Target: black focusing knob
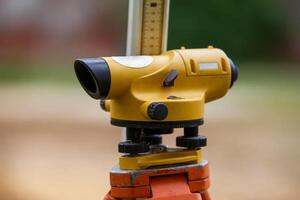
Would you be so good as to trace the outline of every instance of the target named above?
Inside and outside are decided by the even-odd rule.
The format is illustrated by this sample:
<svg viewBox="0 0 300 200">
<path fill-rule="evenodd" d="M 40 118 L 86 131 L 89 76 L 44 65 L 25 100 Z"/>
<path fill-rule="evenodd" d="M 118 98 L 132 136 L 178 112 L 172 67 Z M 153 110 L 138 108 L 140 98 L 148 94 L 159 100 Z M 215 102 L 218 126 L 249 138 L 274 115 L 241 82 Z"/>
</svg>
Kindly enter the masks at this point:
<svg viewBox="0 0 300 200">
<path fill-rule="evenodd" d="M 167 117 L 168 113 L 168 109 L 166 105 L 164 103 L 154 102 L 155 103 L 151 103 L 148 108 L 148 115 L 151 119 L 156 120 L 163 120 Z"/>
</svg>

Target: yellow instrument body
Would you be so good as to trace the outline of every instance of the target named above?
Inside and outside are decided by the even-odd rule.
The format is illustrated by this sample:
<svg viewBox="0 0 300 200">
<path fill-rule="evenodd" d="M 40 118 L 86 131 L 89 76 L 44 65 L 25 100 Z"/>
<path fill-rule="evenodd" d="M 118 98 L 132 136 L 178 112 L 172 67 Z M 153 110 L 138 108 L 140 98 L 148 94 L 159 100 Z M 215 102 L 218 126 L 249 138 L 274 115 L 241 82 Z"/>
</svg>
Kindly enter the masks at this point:
<svg viewBox="0 0 300 200">
<path fill-rule="evenodd" d="M 204 104 L 222 97 L 226 94 L 237 78 L 237 68 L 222 50 L 210 46 L 203 49 L 185 49 L 171 50 L 156 56 L 139 56 L 105 57 L 90 59 L 79 59 L 75 61 L 75 71 L 78 78 L 85 91 L 93 98 L 102 100 L 100 105 L 105 110 L 110 112 L 112 125 L 126 127 L 127 141 L 119 143 L 119 152 L 131 154 L 120 158 L 120 167 L 126 169 L 136 169 L 160 165 L 190 162 L 197 163 L 201 157 L 198 150 L 206 144 L 206 139 L 198 135 L 198 126 L 203 125 L 204 111 Z M 176 137 L 176 145 L 187 148 L 191 151 L 163 152 L 151 155 L 138 154 L 149 152 L 155 146 L 161 144 L 161 139 L 155 135 L 167 134 L 172 133 L 174 128 L 184 128 L 184 137 Z"/>
<path fill-rule="evenodd" d="M 204 111 L 204 103 L 220 98 L 225 95 L 230 87 L 231 73 L 229 59 L 224 52 L 219 49 L 201 49 L 179 50 L 170 51 L 158 56 L 152 56 L 153 60 L 151 64 L 141 68 L 132 68 L 123 65 L 117 62 L 111 57 L 103 57 L 110 67 L 111 73 L 111 86 L 110 91 L 106 99 L 109 99 L 109 111 L 111 114 L 111 118 L 116 119 L 132 121 L 154 121 L 147 114 L 147 107 L 153 102 L 160 102 L 165 104 L 169 109 L 168 116 L 163 121 L 178 121 L 202 119 Z M 163 87 L 163 81 L 171 70 L 178 70 L 178 76 L 174 82 L 174 87 Z M 216 63 L 217 67 L 212 69 L 201 69 L 201 64 L 206 64 Z"/>
</svg>

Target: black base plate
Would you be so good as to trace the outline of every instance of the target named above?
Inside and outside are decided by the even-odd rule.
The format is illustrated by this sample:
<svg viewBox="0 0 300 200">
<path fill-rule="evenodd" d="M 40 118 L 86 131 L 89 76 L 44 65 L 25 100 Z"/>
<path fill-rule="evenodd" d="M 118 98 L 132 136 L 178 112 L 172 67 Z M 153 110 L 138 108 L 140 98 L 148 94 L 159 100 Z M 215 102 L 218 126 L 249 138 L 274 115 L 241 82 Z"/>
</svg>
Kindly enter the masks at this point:
<svg viewBox="0 0 300 200">
<path fill-rule="evenodd" d="M 204 123 L 203 119 L 192 120 L 182 121 L 163 121 L 165 122 L 157 121 L 150 122 L 142 121 L 131 121 L 115 119 L 112 118 L 111 120 L 111 124 L 117 126 L 121 127 L 136 128 L 176 128 L 193 127 L 202 125 Z"/>
</svg>

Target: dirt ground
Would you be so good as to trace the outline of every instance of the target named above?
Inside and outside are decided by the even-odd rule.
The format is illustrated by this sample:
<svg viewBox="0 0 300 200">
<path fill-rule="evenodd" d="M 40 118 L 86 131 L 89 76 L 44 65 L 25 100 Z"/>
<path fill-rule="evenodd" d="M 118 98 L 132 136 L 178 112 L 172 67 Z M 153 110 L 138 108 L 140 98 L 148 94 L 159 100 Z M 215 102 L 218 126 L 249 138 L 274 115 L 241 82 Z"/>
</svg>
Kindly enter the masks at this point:
<svg viewBox="0 0 300 200">
<path fill-rule="evenodd" d="M 117 163 L 117 145 L 120 138 L 120 128 L 109 126 L 109 117 L 100 110 L 98 103 L 87 96 L 77 84 L 73 87 L 69 86 L 60 87 L 40 84 L 18 84 L 14 85 L 1 85 L 0 92 L 0 200 L 100 200 L 109 188 L 109 178 L 108 173 L 111 167 Z M 267 200 L 300 199 L 300 150 L 299 95 L 293 95 L 295 91 L 270 90 L 266 87 L 261 88 L 250 84 L 241 84 L 235 88 L 223 99 L 207 105 L 206 112 L 205 125 L 199 130 L 208 137 L 208 145 L 205 149 L 205 158 L 210 161 L 212 184 L 210 191 L 214 200 Z M 174 147 L 175 137 L 180 131 L 165 138 L 165 143 Z"/>
</svg>

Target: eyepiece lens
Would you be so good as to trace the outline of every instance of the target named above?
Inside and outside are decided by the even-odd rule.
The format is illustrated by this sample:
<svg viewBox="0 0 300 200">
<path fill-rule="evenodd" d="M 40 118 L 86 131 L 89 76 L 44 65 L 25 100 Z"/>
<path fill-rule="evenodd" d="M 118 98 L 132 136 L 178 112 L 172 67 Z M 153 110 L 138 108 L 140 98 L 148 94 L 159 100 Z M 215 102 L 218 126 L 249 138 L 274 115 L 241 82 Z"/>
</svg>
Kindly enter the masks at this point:
<svg viewBox="0 0 300 200">
<path fill-rule="evenodd" d="M 93 93 L 96 93 L 96 84 L 92 75 L 85 65 L 81 62 L 80 61 L 76 61 L 75 64 L 75 72 L 77 76 L 78 79 L 84 88 L 89 91 Z"/>
<path fill-rule="evenodd" d="M 110 88 L 111 81 L 110 70 L 108 65 L 104 59 L 98 58 L 88 58 L 86 59 L 80 59 L 76 60 L 74 64 L 75 72 L 80 83 L 84 89 L 92 98 L 99 99 L 105 99 L 108 95 Z"/>
</svg>

